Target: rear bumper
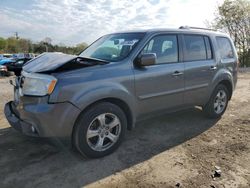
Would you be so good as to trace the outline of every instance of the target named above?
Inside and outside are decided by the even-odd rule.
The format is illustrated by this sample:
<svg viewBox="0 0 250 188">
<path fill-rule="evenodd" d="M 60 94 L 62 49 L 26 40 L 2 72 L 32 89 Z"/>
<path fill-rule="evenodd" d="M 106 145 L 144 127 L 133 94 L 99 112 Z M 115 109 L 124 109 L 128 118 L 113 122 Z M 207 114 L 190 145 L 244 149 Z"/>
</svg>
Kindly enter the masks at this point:
<svg viewBox="0 0 250 188">
<path fill-rule="evenodd" d="M 38 137 L 70 137 L 73 129 L 74 123 L 80 112 L 78 108 L 69 103 L 47 104 L 42 103 L 42 104 L 23 103 L 16 105 L 11 101 L 6 104 L 4 110 L 5 115 L 9 123 L 12 127 L 26 135 Z"/>
</svg>

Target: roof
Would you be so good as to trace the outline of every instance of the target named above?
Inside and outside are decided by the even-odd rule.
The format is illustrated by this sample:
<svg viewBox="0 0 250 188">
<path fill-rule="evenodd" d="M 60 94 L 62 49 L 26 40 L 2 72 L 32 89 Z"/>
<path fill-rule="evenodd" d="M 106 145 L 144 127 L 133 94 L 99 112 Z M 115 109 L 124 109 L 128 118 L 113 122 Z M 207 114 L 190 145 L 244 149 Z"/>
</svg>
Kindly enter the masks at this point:
<svg viewBox="0 0 250 188">
<path fill-rule="evenodd" d="M 227 36 L 227 34 L 214 30 L 205 28 L 192 27 L 188 27 L 186 26 L 178 29 L 170 28 L 160 28 L 146 29 L 130 30 L 126 31 L 116 32 L 115 33 L 148 33 L 165 32 L 169 32 L 186 33 L 203 34 L 212 35 L 210 34 L 217 35 Z"/>
</svg>

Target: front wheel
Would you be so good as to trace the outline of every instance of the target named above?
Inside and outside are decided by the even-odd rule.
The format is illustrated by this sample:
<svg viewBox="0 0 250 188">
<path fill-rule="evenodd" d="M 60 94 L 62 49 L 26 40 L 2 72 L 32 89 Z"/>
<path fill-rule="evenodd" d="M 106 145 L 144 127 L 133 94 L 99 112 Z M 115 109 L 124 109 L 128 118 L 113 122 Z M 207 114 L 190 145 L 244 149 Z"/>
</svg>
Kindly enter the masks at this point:
<svg viewBox="0 0 250 188">
<path fill-rule="evenodd" d="M 80 153 L 87 157 L 94 158 L 102 157 L 111 153 L 116 149 L 117 149 L 121 142 L 124 136 L 126 129 L 127 125 L 127 121 L 126 116 L 122 110 L 116 105 L 108 102 L 104 102 L 95 105 L 91 107 L 86 111 L 81 114 L 78 120 L 75 125 L 76 126 L 73 133 L 73 138 L 72 140 L 75 147 Z"/>
<path fill-rule="evenodd" d="M 224 113 L 226 109 L 228 104 L 229 94 L 228 90 L 225 85 L 220 84 L 220 85 L 217 86 L 212 94 L 212 95 L 209 101 L 205 107 L 204 106 L 204 111 L 208 117 L 213 118 L 217 118 L 221 117 Z"/>
</svg>

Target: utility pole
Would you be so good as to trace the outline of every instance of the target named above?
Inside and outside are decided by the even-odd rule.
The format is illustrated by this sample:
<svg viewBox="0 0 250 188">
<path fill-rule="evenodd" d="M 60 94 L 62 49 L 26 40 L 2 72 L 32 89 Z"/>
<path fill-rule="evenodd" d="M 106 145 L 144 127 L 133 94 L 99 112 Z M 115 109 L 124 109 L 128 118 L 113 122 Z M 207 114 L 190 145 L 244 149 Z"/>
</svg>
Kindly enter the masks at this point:
<svg viewBox="0 0 250 188">
<path fill-rule="evenodd" d="M 18 40 L 19 39 L 18 32 L 15 32 L 14 34 L 16 39 Z"/>
</svg>

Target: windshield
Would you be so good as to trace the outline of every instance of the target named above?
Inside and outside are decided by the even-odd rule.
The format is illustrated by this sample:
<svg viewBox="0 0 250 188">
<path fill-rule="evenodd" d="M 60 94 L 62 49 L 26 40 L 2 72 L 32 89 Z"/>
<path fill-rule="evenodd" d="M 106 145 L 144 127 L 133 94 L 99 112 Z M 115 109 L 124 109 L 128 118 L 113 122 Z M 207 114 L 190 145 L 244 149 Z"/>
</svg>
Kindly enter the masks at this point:
<svg viewBox="0 0 250 188">
<path fill-rule="evenodd" d="M 90 46 L 79 55 L 81 57 L 94 58 L 103 60 L 108 61 L 119 61 L 127 57 L 134 48 L 138 42 L 142 39 L 145 34 L 146 33 L 119 33 L 117 34 L 113 34 L 104 36 L 99 39 Z"/>
</svg>

